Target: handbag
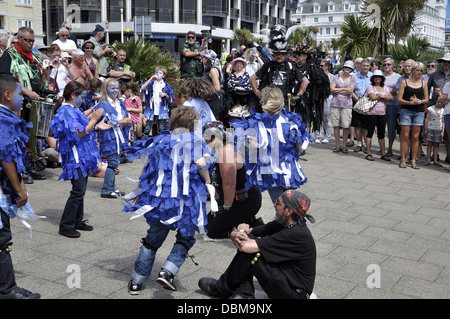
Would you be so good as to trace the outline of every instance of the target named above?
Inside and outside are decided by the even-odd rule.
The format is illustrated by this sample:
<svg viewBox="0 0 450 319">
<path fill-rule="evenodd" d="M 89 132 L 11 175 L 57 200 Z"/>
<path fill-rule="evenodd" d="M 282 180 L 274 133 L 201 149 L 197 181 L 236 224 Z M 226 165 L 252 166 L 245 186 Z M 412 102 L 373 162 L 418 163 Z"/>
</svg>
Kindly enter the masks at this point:
<svg viewBox="0 0 450 319">
<path fill-rule="evenodd" d="M 355 111 L 356 112 L 365 115 L 369 115 L 371 110 L 378 101 L 374 100 L 372 100 L 367 96 L 361 96 L 356 103 L 353 108 Z"/>
</svg>

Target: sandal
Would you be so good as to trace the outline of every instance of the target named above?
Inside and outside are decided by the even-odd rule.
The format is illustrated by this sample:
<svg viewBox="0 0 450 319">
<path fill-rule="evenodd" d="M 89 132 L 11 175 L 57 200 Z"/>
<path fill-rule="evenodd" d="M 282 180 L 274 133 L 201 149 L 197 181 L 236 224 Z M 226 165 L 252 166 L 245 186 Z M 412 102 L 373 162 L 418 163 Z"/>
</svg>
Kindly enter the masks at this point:
<svg viewBox="0 0 450 319">
<path fill-rule="evenodd" d="M 381 159 L 387 161 L 391 161 L 391 160 L 387 155 L 383 155 L 382 157 L 381 155 Z"/>
<path fill-rule="evenodd" d="M 342 151 L 344 154 L 348 154 L 349 152 L 349 151 L 345 146 L 342 150 Z"/>
<path fill-rule="evenodd" d="M 340 151 L 340 148 L 336 146 L 336 147 L 333 148 L 333 152 L 337 153 L 338 152 Z"/>
<path fill-rule="evenodd" d="M 362 151 L 362 147 L 361 146 L 357 146 L 354 150 L 354 152 L 361 152 Z"/>
<path fill-rule="evenodd" d="M 374 161 L 374 159 L 372 155 L 370 154 L 366 156 L 366 160 L 373 161 Z"/>
<path fill-rule="evenodd" d="M 444 166 L 439 162 L 434 162 L 433 166 L 434 165 L 440 167 Z"/>
<path fill-rule="evenodd" d="M 430 160 L 426 160 L 423 164 L 425 166 L 430 166 Z"/>
<path fill-rule="evenodd" d="M 405 159 L 401 159 L 399 164 L 399 168 L 407 168 L 406 164 L 406 160 Z"/>
<path fill-rule="evenodd" d="M 393 155 L 392 151 L 388 151 L 386 154 L 386 156 L 390 157 L 394 156 Z"/>
<path fill-rule="evenodd" d="M 420 168 L 417 164 L 416 160 L 411 160 L 411 167 L 414 169 L 420 169 Z"/>
</svg>

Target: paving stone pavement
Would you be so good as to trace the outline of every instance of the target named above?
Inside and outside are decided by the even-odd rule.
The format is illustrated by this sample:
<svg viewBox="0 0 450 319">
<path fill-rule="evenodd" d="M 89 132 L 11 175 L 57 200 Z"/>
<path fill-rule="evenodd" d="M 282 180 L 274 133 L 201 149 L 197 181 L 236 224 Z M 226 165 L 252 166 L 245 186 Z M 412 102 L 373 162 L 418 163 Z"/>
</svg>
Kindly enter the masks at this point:
<svg viewBox="0 0 450 319">
<path fill-rule="evenodd" d="M 331 152 L 334 141 L 329 144 L 311 144 L 301 163 L 309 181 L 299 189 L 312 199 L 311 212 L 317 222 L 309 225 L 315 239 L 318 253 L 315 292 L 319 299 L 371 299 L 450 298 L 450 174 L 435 166 L 423 167 L 418 170 L 398 168 L 397 151 L 391 162 L 382 161 L 376 154 L 374 162 L 366 161 L 362 153 L 354 153 L 352 147 L 349 154 Z M 139 296 L 130 296 L 126 290 L 133 265 L 139 251 L 141 238 L 145 236 L 148 227 L 143 217 L 129 221 L 129 216 L 121 211 L 122 204 L 120 200 L 99 198 L 103 179 L 90 177 L 85 198 L 85 217 L 94 228 L 93 232 L 83 232 L 81 238 L 71 239 L 58 235 L 59 221 L 71 188 L 70 182 L 58 181 L 60 169 L 45 169 L 47 179 L 27 186 L 31 203 L 36 213 L 47 217 L 32 223 L 32 239 L 28 230 L 16 219 L 12 220 L 13 239 L 12 254 L 18 285 L 41 294 L 43 299 L 210 299 L 199 290 L 197 283 L 202 276 L 219 277 L 234 256 L 235 249 L 230 240 L 208 241 L 198 234 L 197 242 L 190 252 L 198 266 L 188 258 L 174 281 L 179 291 L 169 292 L 156 283 L 157 272 L 169 253 L 175 240 L 174 232 L 170 233 L 165 243 L 158 252 L 151 279 Z M 121 173 L 115 178 L 119 189 L 128 192 L 133 190 L 134 184 L 126 178 L 138 179 L 143 165 L 139 160 L 120 166 Z M 258 215 L 266 221 L 271 221 L 275 213 L 268 194 L 263 193 L 263 206 Z M 257 298 L 266 298 L 261 289 L 257 289 Z M 440 157 L 445 159 L 445 148 L 441 144 Z M 374 140 L 373 155 L 379 150 Z M 400 145 L 396 142 L 393 149 L 398 150 Z"/>
</svg>

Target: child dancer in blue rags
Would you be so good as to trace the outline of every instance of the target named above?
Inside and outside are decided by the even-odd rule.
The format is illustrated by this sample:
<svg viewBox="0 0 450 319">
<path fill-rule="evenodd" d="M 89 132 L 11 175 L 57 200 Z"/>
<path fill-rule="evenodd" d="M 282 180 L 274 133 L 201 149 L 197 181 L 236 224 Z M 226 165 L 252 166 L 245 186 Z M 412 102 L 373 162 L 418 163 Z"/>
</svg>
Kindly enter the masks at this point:
<svg viewBox="0 0 450 319">
<path fill-rule="evenodd" d="M 150 78 L 150 79 L 141 85 L 141 90 L 144 94 L 143 101 L 145 108 L 143 116 L 145 123 L 143 133 L 144 138 L 148 137 L 151 133 L 154 124 L 156 123 L 158 134 L 162 131 L 169 130 L 169 104 L 173 102 L 175 96 L 173 89 L 169 83 L 164 80 L 167 73 L 167 69 L 158 65 L 155 71 L 155 75 Z"/>
<path fill-rule="evenodd" d="M 103 113 L 103 109 L 99 109 L 94 112 L 92 107 L 83 113 L 80 109 L 86 94 L 86 89 L 82 84 L 76 81 L 72 81 L 67 84 L 64 90 L 63 99 L 56 104 L 57 112 L 53 120 L 50 125 L 55 138 L 57 141 L 56 150 L 60 154 L 62 173 L 58 179 L 71 180 L 72 188 L 61 218 L 59 229 L 59 234 L 71 238 L 78 238 L 81 234 L 77 230 L 92 231 L 93 227 L 87 224 L 87 221 L 83 220 L 84 214 L 84 198 L 89 174 L 97 171 L 98 164 L 101 160 L 95 135 L 93 129 L 96 123 L 101 117 Z M 106 128 L 108 124 L 102 123 Z"/>
<path fill-rule="evenodd" d="M 10 218 L 19 217 L 20 212 L 33 213 L 29 203 L 26 188 L 22 178 L 21 174 L 25 172 L 27 164 L 26 149 L 26 145 L 29 139 L 28 127 L 23 119 L 20 118 L 17 114 L 21 109 L 23 101 L 22 91 L 22 87 L 17 79 L 8 74 L 0 74 L 0 193 L 0 299 L 40 299 L 40 293 L 33 293 L 16 285 L 15 276 L 11 255 L 10 254 L 12 242 L 12 234 L 10 226 Z"/>
<path fill-rule="evenodd" d="M 99 125 L 99 121 L 94 129 L 98 129 L 98 140 L 100 144 L 100 155 L 106 157 L 107 165 L 101 195 L 102 198 L 116 198 L 125 194 L 116 189 L 115 181 L 116 171 L 119 165 L 120 156 L 123 148 L 128 142 L 128 132 L 131 126 L 132 120 L 127 117 L 127 112 L 123 101 L 119 99 L 120 93 L 119 82 L 113 78 L 108 78 L 102 85 L 100 102 L 95 107 L 96 110 L 100 108 L 104 110 L 102 119 L 100 120 L 112 125 L 109 129 L 102 129 Z"/>
<path fill-rule="evenodd" d="M 210 188 L 210 178 L 208 169 L 214 165 L 213 155 L 211 150 L 202 139 L 198 139 L 193 132 L 198 121 L 198 114 L 193 108 L 181 106 L 173 109 L 170 120 L 170 126 L 171 132 L 163 132 L 159 135 L 139 142 L 148 146 L 141 147 L 141 150 L 134 153 L 134 157 L 139 156 L 145 164 L 143 172 L 139 180 L 139 188 L 125 198 L 135 203 L 124 207 L 124 211 L 132 212 L 132 218 L 144 215 L 150 227 L 146 237 L 141 240 L 142 244 L 132 272 L 132 278 L 128 286 L 129 293 L 133 295 L 139 294 L 143 285 L 149 279 L 155 259 L 157 251 L 164 242 L 170 230 L 177 230 L 176 241 L 170 254 L 163 264 L 157 280 L 165 288 L 173 291 L 177 290 L 174 280 L 185 260 L 188 252 L 192 247 L 196 240 L 194 236 L 195 232 L 204 233 L 207 220 L 206 213 L 207 187 Z"/>
</svg>

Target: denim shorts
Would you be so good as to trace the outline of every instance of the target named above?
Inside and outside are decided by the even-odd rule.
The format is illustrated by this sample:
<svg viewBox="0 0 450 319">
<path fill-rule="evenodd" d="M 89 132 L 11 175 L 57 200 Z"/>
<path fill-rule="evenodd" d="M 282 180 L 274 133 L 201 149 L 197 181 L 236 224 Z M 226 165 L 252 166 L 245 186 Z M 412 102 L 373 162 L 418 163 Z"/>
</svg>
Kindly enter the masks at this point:
<svg viewBox="0 0 450 319">
<path fill-rule="evenodd" d="M 409 126 L 411 125 L 416 126 L 423 126 L 425 117 L 425 112 L 418 112 L 405 109 L 401 108 L 400 113 L 399 119 L 400 125 Z"/>
</svg>

